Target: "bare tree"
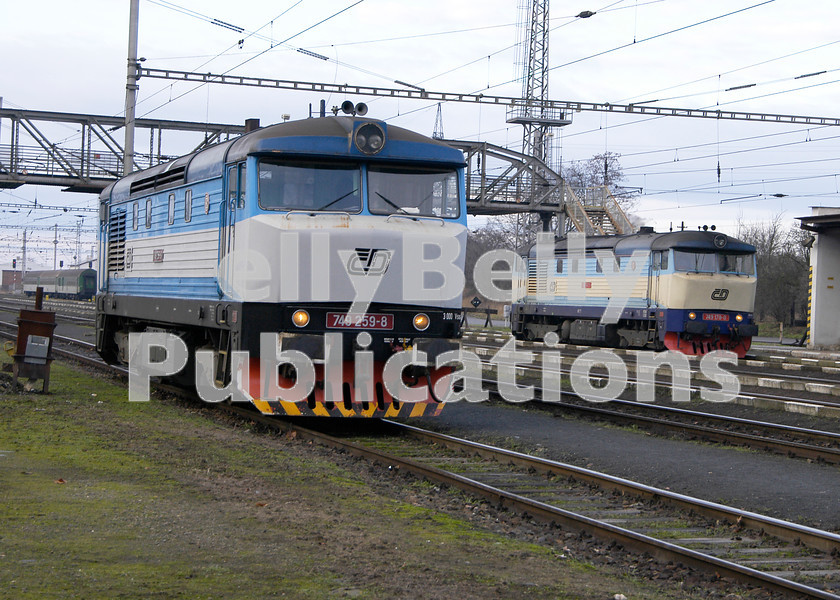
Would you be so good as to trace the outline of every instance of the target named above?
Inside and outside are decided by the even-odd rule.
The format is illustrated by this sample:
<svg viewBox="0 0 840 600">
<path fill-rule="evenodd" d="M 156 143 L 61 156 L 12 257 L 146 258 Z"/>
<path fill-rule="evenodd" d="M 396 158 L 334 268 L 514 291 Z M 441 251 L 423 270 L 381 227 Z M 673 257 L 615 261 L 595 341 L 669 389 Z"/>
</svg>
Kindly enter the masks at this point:
<svg viewBox="0 0 840 600">
<path fill-rule="evenodd" d="M 741 240 L 756 246 L 757 272 L 757 286 L 755 312 L 759 321 L 769 316 L 781 323 L 793 324 L 799 314 L 801 318 L 807 309 L 807 288 L 809 257 L 809 249 L 802 244 L 804 232 L 800 228 L 784 225 L 780 213 L 767 222 L 744 223 L 739 221 L 737 237 Z"/>
<path fill-rule="evenodd" d="M 563 167 L 562 172 L 565 182 L 575 190 L 601 186 L 606 186 L 625 211 L 632 209 L 637 202 L 639 190 L 632 188 L 626 188 L 620 184 L 626 179 L 620 162 L 620 153 L 608 152 L 597 154 L 585 161 L 574 161 Z"/>
<path fill-rule="evenodd" d="M 465 266 L 465 287 L 464 298 L 469 299 L 479 294 L 474 283 L 473 274 L 476 262 L 482 255 L 492 250 L 501 249 L 511 250 L 520 254 L 526 251 L 534 241 L 535 237 L 518 246 L 516 242 L 516 228 L 515 215 L 509 215 L 502 217 L 497 217 L 481 228 L 469 232 L 468 236 Z M 524 230 L 519 232 L 524 235 Z"/>
</svg>

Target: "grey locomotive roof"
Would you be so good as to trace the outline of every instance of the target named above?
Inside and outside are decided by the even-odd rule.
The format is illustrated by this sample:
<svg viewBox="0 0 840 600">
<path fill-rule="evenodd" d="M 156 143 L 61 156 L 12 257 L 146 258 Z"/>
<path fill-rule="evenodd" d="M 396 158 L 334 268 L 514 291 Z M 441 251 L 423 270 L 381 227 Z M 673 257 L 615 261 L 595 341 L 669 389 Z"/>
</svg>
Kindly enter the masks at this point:
<svg viewBox="0 0 840 600">
<path fill-rule="evenodd" d="M 306 137 L 310 136 L 346 138 L 353 130 L 355 122 L 368 122 L 384 124 L 379 120 L 345 116 L 329 117 L 300 120 L 269 126 L 242 136 L 234 140 L 226 157 L 228 162 L 232 162 L 243 159 L 249 154 L 263 150 L 261 142 L 269 138 L 286 137 Z M 437 144 L 443 147 L 449 147 L 444 143 L 400 127 L 388 125 L 387 130 L 388 139 L 392 141 L 408 141 L 431 144 Z"/>
<path fill-rule="evenodd" d="M 295 137 L 328 137 L 348 139 L 356 123 L 376 123 L 385 128 L 389 141 L 403 141 L 437 145 L 453 152 L 453 162 L 463 164 L 463 155 L 443 142 L 397 126 L 389 125 L 375 119 L 346 116 L 319 117 L 270 125 L 242 135 L 236 138 L 149 168 L 132 173 L 105 188 L 100 195 L 100 201 L 110 198 L 114 203 L 127 199 L 135 182 L 161 176 L 185 168 L 185 182 L 191 182 L 220 176 L 225 164 L 244 159 L 249 154 L 272 151 L 267 141 L 273 139 Z"/>
<path fill-rule="evenodd" d="M 677 249 L 695 251 L 723 251 L 735 253 L 750 253 L 755 252 L 755 247 L 719 232 L 711 231 L 684 231 L 657 233 L 650 231 L 645 231 L 640 233 L 624 235 L 596 236 L 586 236 L 586 250 L 601 249 L 611 249 L 616 255 L 629 255 L 635 250 L 656 250 Z M 555 246 L 555 250 L 566 251 L 567 247 L 566 237 L 557 239 Z M 536 246 L 532 246 L 529 256 L 536 257 Z"/>
</svg>

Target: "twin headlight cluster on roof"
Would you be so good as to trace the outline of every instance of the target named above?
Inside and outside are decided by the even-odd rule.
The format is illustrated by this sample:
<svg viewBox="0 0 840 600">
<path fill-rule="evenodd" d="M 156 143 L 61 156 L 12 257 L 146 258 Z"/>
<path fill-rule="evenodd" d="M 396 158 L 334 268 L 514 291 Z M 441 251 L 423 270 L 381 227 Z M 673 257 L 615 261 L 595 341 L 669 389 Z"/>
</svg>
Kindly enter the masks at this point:
<svg viewBox="0 0 840 600">
<path fill-rule="evenodd" d="M 370 155 L 378 153 L 385 146 L 385 134 L 381 126 L 375 123 L 367 123 L 356 129 L 354 136 L 354 142 L 357 149 L 363 153 Z"/>
<path fill-rule="evenodd" d="M 354 144 L 358 150 L 365 154 L 372 155 L 381 151 L 385 144 L 385 133 L 382 127 L 375 123 L 365 123 L 356 129 L 353 135 Z M 355 104 L 348 100 L 342 103 L 341 110 L 344 114 L 356 116 L 357 115 L 362 116 L 368 113 L 368 106 L 364 103 L 359 103 Z"/>
</svg>

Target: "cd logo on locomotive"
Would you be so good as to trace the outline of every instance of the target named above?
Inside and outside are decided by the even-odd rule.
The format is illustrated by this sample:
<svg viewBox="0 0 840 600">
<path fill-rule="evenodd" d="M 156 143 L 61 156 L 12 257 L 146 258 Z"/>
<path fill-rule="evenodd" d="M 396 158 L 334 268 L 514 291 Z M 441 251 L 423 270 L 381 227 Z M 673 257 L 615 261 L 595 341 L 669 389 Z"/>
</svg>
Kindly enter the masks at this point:
<svg viewBox="0 0 840 600">
<path fill-rule="evenodd" d="M 350 257 L 347 266 L 348 273 L 354 275 L 372 275 L 379 276 L 383 274 L 387 271 L 392 256 L 392 252 L 386 249 L 368 248 L 355 248 L 355 254 Z"/>
</svg>

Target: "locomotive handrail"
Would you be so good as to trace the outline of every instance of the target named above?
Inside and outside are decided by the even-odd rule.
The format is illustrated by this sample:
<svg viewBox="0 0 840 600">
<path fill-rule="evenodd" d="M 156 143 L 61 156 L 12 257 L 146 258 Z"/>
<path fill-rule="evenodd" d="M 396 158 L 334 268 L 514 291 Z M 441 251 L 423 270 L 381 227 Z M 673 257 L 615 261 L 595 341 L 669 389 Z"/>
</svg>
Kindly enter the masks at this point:
<svg viewBox="0 0 840 600">
<path fill-rule="evenodd" d="M 429 216 L 415 215 L 411 215 L 391 214 L 386 218 L 386 222 L 393 218 L 398 218 L 407 219 L 415 221 L 424 220 L 439 221 L 441 226 L 441 227 L 445 227 L 446 222 L 443 218 L 439 217 Z"/>
<path fill-rule="evenodd" d="M 292 215 L 304 215 L 310 217 L 310 218 L 319 216 L 328 215 L 332 214 L 342 216 L 346 216 L 348 219 L 352 217 L 352 213 L 345 211 L 336 210 L 332 211 L 308 211 L 296 209 L 289 211 L 285 214 L 285 217 L 288 221 Z"/>
</svg>

